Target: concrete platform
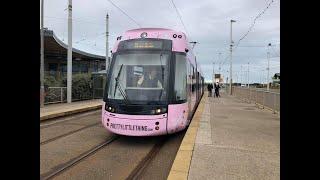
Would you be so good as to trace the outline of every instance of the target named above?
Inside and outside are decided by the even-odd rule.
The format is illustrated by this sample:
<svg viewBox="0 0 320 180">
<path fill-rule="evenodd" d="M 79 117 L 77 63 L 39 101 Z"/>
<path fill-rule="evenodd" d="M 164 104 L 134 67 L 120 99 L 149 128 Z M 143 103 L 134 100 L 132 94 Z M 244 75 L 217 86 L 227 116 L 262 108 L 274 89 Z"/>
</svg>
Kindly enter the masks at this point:
<svg viewBox="0 0 320 180">
<path fill-rule="evenodd" d="M 62 103 L 56 104 L 46 105 L 42 108 L 40 108 L 40 121 L 46 120 L 59 117 L 73 114 L 83 112 L 101 108 L 102 106 L 103 100 L 101 99 L 95 99 L 93 100 L 80 101 L 69 103 Z"/>
<path fill-rule="evenodd" d="M 225 180 L 234 179 L 280 179 L 280 119 L 278 114 L 273 114 L 273 112 L 265 109 L 260 109 L 254 104 L 248 104 L 235 97 L 229 96 L 221 92 L 222 98 L 208 98 L 205 94 L 197 111 L 198 115 L 193 120 L 194 127 L 189 128 L 182 142 L 170 172 L 168 179 L 188 179 L 192 180 L 221 179 Z"/>
</svg>

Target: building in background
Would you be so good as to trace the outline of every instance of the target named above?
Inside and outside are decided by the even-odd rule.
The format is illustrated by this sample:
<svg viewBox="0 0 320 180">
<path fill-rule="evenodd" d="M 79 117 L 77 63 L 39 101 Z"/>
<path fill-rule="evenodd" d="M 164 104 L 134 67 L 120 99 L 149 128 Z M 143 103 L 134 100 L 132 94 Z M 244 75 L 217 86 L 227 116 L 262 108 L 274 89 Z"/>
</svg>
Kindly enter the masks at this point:
<svg viewBox="0 0 320 180">
<path fill-rule="evenodd" d="M 272 82 L 273 86 L 279 86 L 280 84 L 280 73 L 275 73 L 273 77 L 272 78 Z"/>
<path fill-rule="evenodd" d="M 222 74 L 216 74 L 214 75 L 215 79 L 214 77 L 214 82 L 216 82 L 223 83 L 223 79 L 221 75 Z"/>
<path fill-rule="evenodd" d="M 57 78 L 66 77 L 67 71 L 67 57 L 68 45 L 63 42 L 57 38 L 52 30 L 44 29 L 44 65 L 45 75 L 49 75 Z M 102 56 L 89 53 L 73 48 L 72 51 L 72 67 L 73 73 L 88 73 L 97 72 L 105 69 L 105 56 Z"/>
</svg>

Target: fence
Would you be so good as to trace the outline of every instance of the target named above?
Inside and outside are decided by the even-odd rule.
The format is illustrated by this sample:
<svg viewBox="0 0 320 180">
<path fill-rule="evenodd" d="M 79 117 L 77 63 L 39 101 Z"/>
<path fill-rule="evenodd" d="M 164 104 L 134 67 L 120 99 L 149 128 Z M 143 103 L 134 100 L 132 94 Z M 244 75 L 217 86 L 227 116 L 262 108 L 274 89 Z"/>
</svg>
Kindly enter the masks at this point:
<svg viewBox="0 0 320 180">
<path fill-rule="evenodd" d="M 45 94 L 45 104 L 62 103 L 67 102 L 67 87 L 48 87 L 48 88 Z M 92 92 L 87 93 L 89 92 L 84 93 L 84 94 L 80 92 L 76 93 L 73 93 L 72 97 L 72 101 L 77 101 L 93 99 L 98 99 L 103 98 L 103 96 L 104 88 L 94 88 L 93 87 Z"/>
<path fill-rule="evenodd" d="M 105 73 L 98 73 L 91 73 L 93 74 L 86 73 L 82 73 L 81 77 L 76 75 L 78 74 L 74 74 L 73 78 L 72 89 L 72 101 L 77 101 L 93 99 L 98 99 L 103 98 L 104 90 L 104 86 L 106 82 L 106 78 Z M 66 79 L 61 79 L 60 77 L 50 76 L 46 76 L 45 83 L 46 88 L 45 89 L 45 104 L 60 103 L 67 102 L 67 94 Z"/>
<path fill-rule="evenodd" d="M 59 103 L 66 102 L 67 90 L 67 88 L 65 87 L 48 87 L 45 97 L 45 104 L 55 103 Z"/>
<path fill-rule="evenodd" d="M 237 87 L 232 87 L 232 93 L 233 95 L 246 100 L 249 102 L 253 102 L 261 106 L 263 107 L 261 108 L 267 108 L 271 109 L 274 113 L 276 112 L 280 112 L 280 92 L 270 91 L 269 91 L 262 89 L 255 88 Z"/>
</svg>

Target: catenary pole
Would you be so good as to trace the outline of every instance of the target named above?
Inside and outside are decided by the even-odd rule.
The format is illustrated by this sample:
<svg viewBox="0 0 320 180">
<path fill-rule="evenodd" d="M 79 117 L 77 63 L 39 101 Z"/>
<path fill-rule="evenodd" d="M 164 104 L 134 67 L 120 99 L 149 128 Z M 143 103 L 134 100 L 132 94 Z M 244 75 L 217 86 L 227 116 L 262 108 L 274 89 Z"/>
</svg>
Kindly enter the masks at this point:
<svg viewBox="0 0 320 180">
<path fill-rule="evenodd" d="M 70 103 L 72 102 L 72 0 L 68 0 L 68 45 L 67 62 L 67 102 Z"/>
</svg>

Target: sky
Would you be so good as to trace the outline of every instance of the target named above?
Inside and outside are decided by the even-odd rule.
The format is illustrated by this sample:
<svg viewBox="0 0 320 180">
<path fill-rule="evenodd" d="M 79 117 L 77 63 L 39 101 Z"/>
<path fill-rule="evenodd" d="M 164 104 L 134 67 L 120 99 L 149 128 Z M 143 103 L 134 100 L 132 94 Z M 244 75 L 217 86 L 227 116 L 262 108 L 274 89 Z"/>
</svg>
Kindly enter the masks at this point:
<svg viewBox="0 0 320 180">
<path fill-rule="evenodd" d="M 198 42 L 193 50 L 200 65 L 206 81 L 211 81 L 213 72 L 222 74 L 225 83 L 227 76 L 229 79 L 230 57 L 230 19 L 237 21 L 232 24 L 232 38 L 235 45 L 238 44 L 232 54 L 232 62 L 233 82 L 250 83 L 266 83 L 268 78 L 267 73 L 268 62 L 267 53 L 269 48 L 270 56 L 269 62 L 270 68 L 269 76 L 270 82 L 273 75 L 280 72 L 280 0 L 201 0 L 196 1 L 192 0 L 84 0 L 73 0 L 72 14 L 73 22 L 73 47 L 87 52 L 105 56 L 106 52 L 106 39 L 105 35 L 106 27 L 106 14 L 109 13 L 109 53 L 117 37 L 129 29 L 135 29 L 141 27 L 150 27 L 167 28 L 185 32 L 189 40 Z M 68 0 L 44 0 L 44 26 L 53 31 L 58 38 L 67 44 L 67 35 L 68 29 L 67 24 L 68 12 L 67 10 Z M 267 48 L 269 43 L 271 43 L 271 47 Z M 179 17 L 181 14 L 182 23 Z M 247 33 L 250 27 L 253 28 Z M 175 4 L 178 14 L 174 7 Z M 128 16 L 123 13 L 124 11 Z M 268 8 L 264 10 L 270 4 Z"/>
</svg>

